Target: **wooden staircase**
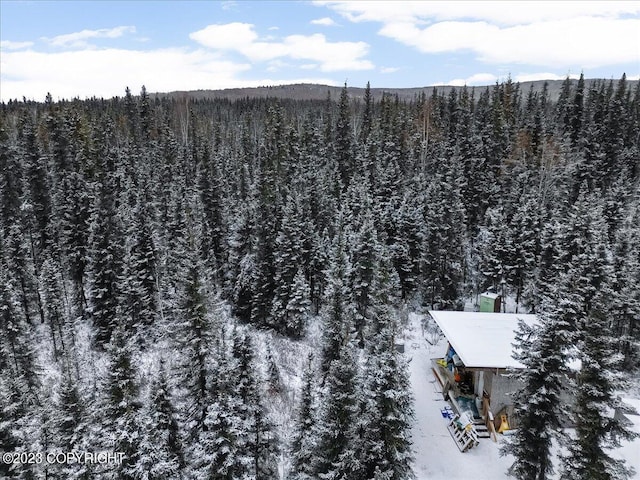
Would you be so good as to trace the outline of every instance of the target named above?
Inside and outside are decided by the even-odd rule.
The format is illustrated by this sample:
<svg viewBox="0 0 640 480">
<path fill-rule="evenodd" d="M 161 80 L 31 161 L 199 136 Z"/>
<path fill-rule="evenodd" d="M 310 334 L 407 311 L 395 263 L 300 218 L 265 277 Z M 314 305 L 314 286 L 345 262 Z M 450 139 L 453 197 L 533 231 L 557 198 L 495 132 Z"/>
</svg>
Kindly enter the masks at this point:
<svg viewBox="0 0 640 480">
<path fill-rule="evenodd" d="M 473 421 L 474 428 L 479 439 L 480 438 L 491 438 L 491 435 L 484 420 L 481 418 L 474 418 Z"/>
</svg>

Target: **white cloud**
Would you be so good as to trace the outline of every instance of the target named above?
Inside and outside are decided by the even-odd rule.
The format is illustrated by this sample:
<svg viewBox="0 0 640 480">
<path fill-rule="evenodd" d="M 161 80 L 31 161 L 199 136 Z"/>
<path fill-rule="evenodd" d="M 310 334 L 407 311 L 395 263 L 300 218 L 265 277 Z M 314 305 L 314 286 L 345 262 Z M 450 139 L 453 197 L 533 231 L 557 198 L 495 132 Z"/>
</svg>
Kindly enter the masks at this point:
<svg viewBox="0 0 640 480">
<path fill-rule="evenodd" d="M 374 67 L 370 61 L 362 58 L 368 54 L 369 46 L 364 42 L 328 42 L 323 34 L 314 34 L 309 36 L 297 35 L 293 35 L 289 36 L 284 39 L 284 45 L 288 55 L 295 59 L 306 60 L 311 60 L 320 63 L 320 70 L 325 72 L 341 70 L 368 70 Z"/>
<path fill-rule="evenodd" d="M 469 76 L 466 80 L 468 85 L 485 85 L 490 83 L 494 83 L 497 81 L 497 77 L 495 75 L 488 73 L 480 73 Z"/>
<path fill-rule="evenodd" d="M 224 10 L 236 10 L 238 6 L 238 2 L 233 0 L 226 0 L 228 1 L 223 1 L 221 4 L 221 8 Z"/>
<path fill-rule="evenodd" d="M 394 73 L 400 70 L 400 68 L 398 67 L 381 67 L 380 69 L 380 73 L 387 74 Z"/>
<path fill-rule="evenodd" d="M 192 33 L 188 36 L 193 40 L 208 48 L 228 50 L 242 50 L 257 40 L 258 36 L 253 30 L 253 25 L 245 23 L 235 22 L 234 23 L 210 25 L 201 30 Z"/>
<path fill-rule="evenodd" d="M 236 74 L 250 69 L 250 65 L 221 61 L 206 51 L 189 52 L 181 49 L 168 49 L 149 51 L 107 49 L 103 50 L 88 50 L 48 53 L 30 51 L 2 54 L 2 100 L 25 97 L 42 99 L 49 90 L 55 98 L 62 98 L 121 95 L 127 85 L 134 90 L 143 84 L 151 91 L 163 91 L 206 88 L 221 88 L 231 85 Z"/>
<path fill-rule="evenodd" d="M 0 49 L 7 50 L 18 50 L 28 48 L 32 46 L 33 42 L 29 41 L 17 42 L 16 41 L 2 40 L 0 43 Z"/>
<path fill-rule="evenodd" d="M 258 36 L 252 24 L 237 23 L 210 25 L 203 29 L 190 34 L 190 38 L 204 46 L 216 50 L 224 50 L 237 52 L 254 62 L 268 61 L 284 57 L 296 60 L 304 60 L 317 62 L 321 71 L 328 72 L 343 70 L 365 70 L 374 68 L 373 63 L 363 58 L 368 54 L 369 46 L 366 42 L 329 42 L 323 34 L 303 35 L 290 35 L 279 41 L 258 41 Z"/>
<path fill-rule="evenodd" d="M 239 75 L 250 70 L 252 65 L 221 60 L 216 54 L 202 49 L 193 51 L 174 48 L 149 51 L 114 49 L 89 49 L 50 53 L 31 51 L 3 52 L 0 71 L 0 101 L 25 97 L 42 101 L 49 91 L 54 99 L 63 98 L 74 98 L 122 96 L 127 85 L 135 92 L 144 84 L 149 92 L 163 92 L 185 90 L 236 88 L 295 83 L 314 83 L 336 85 L 334 80 L 323 77 L 308 77 L 281 79 L 264 78 L 240 79 Z"/>
<path fill-rule="evenodd" d="M 270 61 L 266 70 L 266 71 L 271 72 L 276 72 L 281 70 L 285 68 L 289 68 L 292 66 L 288 63 L 277 59 L 276 60 Z"/>
<path fill-rule="evenodd" d="M 524 73 L 518 74 L 512 77 L 514 81 L 521 82 L 519 83 L 526 82 L 544 80 L 565 80 L 568 76 L 572 79 L 578 79 L 580 75 L 578 74 L 569 74 L 561 75 L 553 73 L 545 72 L 539 73 Z"/>
<path fill-rule="evenodd" d="M 445 85 L 456 86 L 462 86 L 466 85 L 470 86 L 479 85 L 487 85 L 495 83 L 498 79 L 498 77 L 490 73 L 478 73 L 468 77 L 464 79 L 453 79 L 448 82 L 444 83 Z"/>
<path fill-rule="evenodd" d="M 42 38 L 51 45 L 57 47 L 75 47 L 84 48 L 88 46 L 87 40 L 97 38 L 112 38 L 110 39 L 121 37 L 127 33 L 135 33 L 136 29 L 135 26 L 120 26 L 109 29 L 85 30 L 68 34 L 65 34 L 50 38 Z"/>
<path fill-rule="evenodd" d="M 314 25 L 327 26 L 338 26 L 338 25 L 332 18 L 328 17 L 324 17 L 322 18 L 311 20 L 311 22 L 310 23 Z"/>
<path fill-rule="evenodd" d="M 542 21 L 569 19 L 582 16 L 596 16 L 614 18 L 626 15 L 635 15 L 640 13 L 640 4 L 636 2 L 620 1 L 597 2 L 556 1 L 542 6 L 539 1 L 514 1 L 507 3 L 503 1 L 431 1 L 427 2 L 405 1 L 384 2 L 376 1 L 314 1 L 315 4 L 329 7 L 351 21 L 356 22 L 370 21 L 387 23 L 404 22 L 436 22 L 461 19 L 470 20 L 482 20 L 501 25 L 510 25 L 527 24 Z"/>
<path fill-rule="evenodd" d="M 640 61 L 640 2 L 554 2 L 545 5 L 535 1 L 507 2 L 315 2 L 327 6 L 353 22 L 377 22 L 382 24 L 378 33 L 425 53 L 470 52 L 486 64 L 525 64 L 558 68 L 577 65 L 583 68 L 592 68 Z"/>
</svg>

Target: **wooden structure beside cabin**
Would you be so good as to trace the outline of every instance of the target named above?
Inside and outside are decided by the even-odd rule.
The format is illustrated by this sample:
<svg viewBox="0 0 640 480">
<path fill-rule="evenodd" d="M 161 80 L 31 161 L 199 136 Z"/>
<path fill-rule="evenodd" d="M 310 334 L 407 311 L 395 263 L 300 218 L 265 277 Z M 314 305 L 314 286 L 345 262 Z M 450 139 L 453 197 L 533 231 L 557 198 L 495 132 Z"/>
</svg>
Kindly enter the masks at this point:
<svg viewBox="0 0 640 480">
<path fill-rule="evenodd" d="M 520 386 L 518 381 L 510 373 L 515 369 L 525 367 L 512 357 L 516 331 L 520 320 L 530 325 L 537 323 L 536 315 L 486 312 L 430 311 L 430 314 L 448 341 L 448 347 L 442 358 L 432 359 L 433 370 L 442 387 L 444 396 L 449 398 L 455 408 L 473 416 L 477 421 L 485 424 L 492 437 L 496 440 L 496 431 L 517 428 L 517 420 L 513 414 L 514 408 L 512 395 Z"/>
<path fill-rule="evenodd" d="M 485 292 L 480 294 L 479 303 L 479 311 L 482 312 L 497 313 L 501 312 L 501 306 L 502 300 L 501 296 L 495 293 L 489 292 Z"/>
</svg>

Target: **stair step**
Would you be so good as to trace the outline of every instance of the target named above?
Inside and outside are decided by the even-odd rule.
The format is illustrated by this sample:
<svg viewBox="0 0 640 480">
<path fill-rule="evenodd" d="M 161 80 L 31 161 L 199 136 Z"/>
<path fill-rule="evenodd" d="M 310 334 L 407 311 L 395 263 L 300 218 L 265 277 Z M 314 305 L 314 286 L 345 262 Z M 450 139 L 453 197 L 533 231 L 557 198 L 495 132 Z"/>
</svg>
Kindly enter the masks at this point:
<svg viewBox="0 0 640 480">
<path fill-rule="evenodd" d="M 482 419 L 478 418 L 474 418 L 473 420 L 474 428 L 476 432 L 478 438 L 490 438 L 491 436 L 489 431 L 485 423 Z"/>
</svg>

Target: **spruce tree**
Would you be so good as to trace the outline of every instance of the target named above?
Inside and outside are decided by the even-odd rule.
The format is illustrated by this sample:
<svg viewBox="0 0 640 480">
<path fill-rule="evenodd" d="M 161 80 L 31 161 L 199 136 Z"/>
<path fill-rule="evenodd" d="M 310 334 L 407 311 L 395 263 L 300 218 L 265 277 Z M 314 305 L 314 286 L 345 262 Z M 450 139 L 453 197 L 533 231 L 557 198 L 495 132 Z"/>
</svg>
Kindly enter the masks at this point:
<svg viewBox="0 0 640 480">
<path fill-rule="evenodd" d="M 434 176 L 426 189 L 423 228 L 422 271 L 424 282 L 424 295 L 423 302 L 435 308 L 456 308 L 460 306 L 464 268 L 464 248 L 466 241 L 465 217 L 459 185 L 460 177 L 456 165 L 451 161 L 443 161 L 445 171 Z"/>
<path fill-rule="evenodd" d="M 193 478 L 197 479 L 220 480 L 233 480 L 237 478 L 246 478 L 241 476 L 244 469 L 242 458 L 239 453 L 238 446 L 242 432 L 242 426 L 233 410 L 228 392 L 222 392 L 207 406 L 207 413 L 204 424 L 206 428 L 201 432 L 198 441 L 195 445 L 192 464 Z"/>
<path fill-rule="evenodd" d="M 285 128 L 282 110 L 274 108 L 269 110 L 265 125 L 264 137 L 259 153 L 259 169 L 257 174 L 256 191 L 255 244 L 252 282 L 251 321 L 254 325 L 274 327 L 278 330 L 279 325 L 274 325 L 270 316 L 277 285 L 275 281 L 275 246 L 279 228 L 283 198 L 283 186 L 280 182 L 286 182 L 289 163 L 289 155 L 285 139 Z"/>
<path fill-rule="evenodd" d="M 280 332 L 293 337 L 300 337 L 304 330 L 304 323 L 306 314 L 305 303 L 305 293 L 307 300 L 309 295 L 305 290 L 305 279 L 303 275 L 305 254 L 304 245 L 302 208 L 296 195 L 289 195 L 283 210 L 283 217 L 275 243 L 274 261 L 275 271 L 275 289 L 271 313 L 271 324 Z"/>
<path fill-rule="evenodd" d="M 581 367 L 578 376 L 573 417 L 576 423 L 576 438 L 569 444 L 569 452 L 561 479 L 574 480 L 587 478 L 597 480 L 620 480 L 631 478 L 636 471 L 622 460 L 610 455 L 609 451 L 620 446 L 620 439 L 631 440 L 639 436 L 618 418 L 607 414 L 608 409 L 614 410 L 622 404 L 617 392 L 624 383 L 621 370 L 621 356 L 616 354 L 615 340 L 602 332 L 609 327 L 604 307 L 606 300 L 602 297 L 593 299 L 591 310 L 581 326 L 581 340 L 579 344 Z"/>
<path fill-rule="evenodd" d="M 249 206 L 241 203 L 235 213 L 234 220 L 230 227 L 229 254 L 229 269 L 226 275 L 226 294 L 232 305 L 233 313 L 241 320 L 247 322 L 251 319 L 253 278 L 255 267 L 254 236 L 254 222 L 253 213 Z"/>
<path fill-rule="evenodd" d="M 320 478 L 354 478 L 353 474 L 361 469 L 355 456 L 356 452 L 355 444 L 356 420 L 358 412 L 358 395 L 359 387 L 357 383 L 358 371 L 354 345 L 350 343 L 341 347 L 337 358 L 331 362 L 325 381 L 325 388 L 320 400 L 322 408 L 319 413 L 316 432 L 317 440 L 315 447 L 313 464 L 314 474 Z"/>
<path fill-rule="evenodd" d="M 141 406 L 139 396 L 139 386 L 135 367 L 132 361 L 132 347 L 126 338 L 123 327 L 118 327 L 113 333 L 112 340 L 108 347 L 110 365 L 105 387 L 105 393 L 106 397 L 104 415 L 104 426 L 106 433 L 104 437 L 105 447 L 112 451 L 123 453 L 122 463 L 106 465 L 104 475 L 108 478 L 123 480 L 134 480 L 136 476 L 136 464 L 139 460 L 140 453 L 141 431 L 139 420 L 139 415 Z"/>
<path fill-rule="evenodd" d="M 151 386 L 148 400 L 141 413 L 142 421 L 138 460 L 134 468 L 137 478 L 143 478 L 149 480 L 169 480 L 182 478 L 184 460 L 178 424 L 163 363 Z"/>
<path fill-rule="evenodd" d="M 193 478 L 229 480 L 240 478 L 243 471 L 243 459 L 239 450 L 244 432 L 242 421 L 238 414 L 237 406 L 240 402 L 234 391 L 235 379 L 235 363 L 231 358 L 231 352 L 227 351 L 225 334 L 222 330 L 219 335 L 214 354 L 216 376 L 212 378 L 209 401 L 203 429 L 199 434 L 197 441 L 191 444 L 189 467 Z"/>
<path fill-rule="evenodd" d="M 18 295 L 21 313 L 29 324 L 35 321 L 35 314 L 34 310 L 38 310 L 38 317 L 41 323 L 45 322 L 41 299 L 39 295 L 36 262 L 42 262 L 40 256 L 36 258 L 34 254 L 34 246 L 32 239 L 31 227 L 27 233 L 16 223 L 8 229 L 8 234 L 4 246 L 4 263 L 7 273 L 15 281 Z M 27 243 L 25 237 L 30 238 Z"/>
<path fill-rule="evenodd" d="M 157 314 L 157 269 L 156 250 L 154 245 L 152 231 L 149 224 L 150 218 L 150 212 L 144 195 L 140 195 L 134 208 L 129 235 L 131 243 L 126 254 L 121 291 L 123 292 L 124 313 L 128 318 L 127 324 L 132 333 L 155 322 Z M 144 335 L 139 340 L 144 341 Z"/>
<path fill-rule="evenodd" d="M 576 440 L 571 443 L 562 476 L 569 479 L 582 478 L 625 478 L 626 473 L 623 463 L 613 460 L 607 453 L 607 445 L 615 445 L 617 436 L 627 437 L 628 433 L 617 419 L 608 420 L 606 410 L 617 406 L 616 391 L 621 385 L 619 378 L 619 364 L 621 357 L 614 354 L 613 346 L 615 342 L 608 331 L 609 324 L 604 321 L 610 313 L 607 299 L 612 297 L 611 287 L 613 279 L 605 224 L 599 199 L 587 195 L 584 188 L 569 213 L 569 222 L 560 234 L 559 242 L 560 248 L 558 257 L 566 269 L 560 272 L 551 307 L 552 316 L 550 338 L 546 342 L 560 342 L 561 347 L 555 345 L 555 353 L 563 347 L 565 357 L 555 360 L 558 365 L 539 374 L 553 380 L 553 374 L 563 371 L 561 365 L 566 365 L 566 359 L 575 359 L 581 361 L 576 376 L 575 401 L 571 407 L 572 419 L 576 425 Z M 548 358 L 555 358 L 550 351 L 542 351 Z M 556 393 L 551 389 L 547 392 L 547 399 Z M 552 419 L 548 416 L 544 419 L 553 427 Z"/>
<path fill-rule="evenodd" d="M 354 317 L 354 325 L 360 346 L 364 347 L 365 335 L 365 329 L 369 327 L 373 316 L 374 302 L 373 298 L 375 286 L 374 280 L 379 264 L 379 245 L 376 231 L 371 214 L 368 210 L 363 216 L 362 223 L 359 231 L 354 237 L 352 250 L 350 288 L 353 304 L 355 308 Z"/>
<path fill-rule="evenodd" d="M 328 274 L 325 307 L 323 314 L 324 324 L 321 351 L 320 368 L 323 379 L 327 375 L 334 360 L 338 359 L 340 350 L 347 340 L 351 326 L 352 316 L 349 308 L 350 304 L 347 286 L 347 280 L 350 274 L 350 264 L 345 251 L 345 243 L 344 234 L 339 233 L 333 248 L 333 252 Z"/>
<path fill-rule="evenodd" d="M 222 174 L 219 170 L 217 154 L 212 154 L 207 146 L 202 153 L 202 159 L 198 167 L 198 191 L 204 214 L 203 225 L 201 252 L 204 257 L 213 268 L 216 280 L 222 282 L 227 258 L 227 248 L 226 227 L 224 223 L 222 195 Z"/>
<path fill-rule="evenodd" d="M 409 191 L 405 195 L 399 207 L 394 216 L 394 222 L 397 226 L 395 236 L 389 249 L 393 260 L 394 267 L 398 275 L 401 289 L 401 298 L 406 299 L 418 288 L 420 281 L 420 250 L 422 243 L 422 221 L 417 202 L 418 196 Z"/>
<path fill-rule="evenodd" d="M 119 295 L 118 288 L 122 265 L 122 256 L 121 243 L 122 239 L 119 219 L 116 212 L 113 188 L 113 180 L 108 171 L 103 171 L 101 180 L 92 217 L 90 246 L 91 244 L 91 263 L 92 280 L 91 289 L 93 322 L 96 329 L 95 341 L 99 347 L 103 347 L 110 341 L 111 335 L 117 324 L 117 300 Z M 106 158 L 103 169 L 107 169 L 110 159 Z"/>
<path fill-rule="evenodd" d="M 365 144 L 367 141 L 371 132 L 373 124 L 373 117 L 374 113 L 373 110 L 374 104 L 371 92 L 370 83 L 368 81 L 364 92 L 363 99 L 364 105 L 363 109 L 361 125 L 358 138 L 360 144 Z"/>
<path fill-rule="evenodd" d="M 10 226 L 16 222 L 19 216 L 19 212 L 22 180 L 21 178 L 22 168 L 16 149 L 10 145 L 8 131 L 4 128 L 0 128 L 0 227 L 2 227 L 3 236 L 6 237 Z"/>
<path fill-rule="evenodd" d="M 62 293 L 60 273 L 60 266 L 50 256 L 46 256 L 41 269 L 41 277 L 40 282 L 42 290 L 42 297 L 46 320 L 49 326 L 52 342 L 54 354 L 56 358 L 65 351 L 66 314 Z"/>
<path fill-rule="evenodd" d="M 292 480 L 311 480 L 313 477 L 313 472 L 315 441 L 314 431 L 315 427 L 315 418 L 316 412 L 314 398 L 314 373 L 311 354 L 310 354 L 303 376 L 303 382 L 298 406 L 296 413 L 293 436 L 290 447 L 291 457 L 291 470 L 289 476 Z"/>
<path fill-rule="evenodd" d="M 390 472 L 392 480 L 400 480 L 413 478 L 412 466 L 413 458 L 412 443 L 410 437 L 410 432 L 413 422 L 413 401 L 406 364 L 397 352 L 395 348 L 391 327 L 387 327 L 380 334 L 378 358 L 379 368 L 377 383 L 374 387 L 376 394 L 378 419 L 376 423 L 380 436 L 382 451 L 379 465 L 381 470 Z"/>
<path fill-rule="evenodd" d="M 354 173 L 355 163 L 353 148 L 353 134 L 351 124 L 351 115 L 347 85 L 345 84 L 341 91 L 338 106 L 338 116 L 335 128 L 335 164 L 338 175 L 338 179 L 343 188 L 347 188 L 351 181 L 351 178 Z"/>
<path fill-rule="evenodd" d="M 622 227 L 617 231 L 613 259 L 613 268 L 616 274 L 613 286 L 614 301 L 612 307 L 612 318 L 611 327 L 613 335 L 619 339 L 619 352 L 624 355 L 624 363 L 626 368 L 632 368 L 640 363 L 640 300 L 640 291 L 637 287 L 640 283 L 640 207 L 640 196 L 629 203 L 627 216 Z"/>
<path fill-rule="evenodd" d="M 266 369 L 267 377 L 266 382 L 267 392 L 272 395 L 277 395 L 283 392 L 282 376 L 273 354 L 272 350 L 267 344 L 266 349 Z"/>
<path fill-rule="evenodd" d="M 541 217 L 537 192 L 525 193 L 511 219 L 510 231 L 513 237 L 512 242 L 514 247 L 513 262 L 509 278 L 511 285 L 516 289 L 516 310 L 520 307 L 525 285 L 530 282 L 540 253 Z"/>
<path fill-rule="evenodd" d="M 23 379 L 9 374 L 9 370 L 2 368 L 0 372 L 0 453 L 13 453 L 28 452 L 32 438 L 27 433 L 27 426 L 30 414 L 36 410 L 27 392 Z M 32 466 L 27 463 L 15 462 L 11 464 L 4 461 L 0 463 L 0 474 L 4 478 L 30 479 L 35 478 Z"/>
<path fill-rule="evenodd" d="M 554 473 L 552 445 L 554 439 L 560 438 L 561 419 L 567 416 L 567 406 L 562 404 L 561 398 L 568 376 L 567 360 L 568 356 L 567 347 L 568 333 L 565 329 L 567 325 L 562 317 L 561 305 L 556 306 L 550 298 L 541 307 L 540 326 L 533 327 L 521 321 L 516 334 L 516 359 L 526 367 L 515 374 L 523 386 L 515 393 L 515 414 L 518 419 L 518 427 L 512 440 L 502 449 L 502 453 L 510 453 L 516 458 L 509 471 L 517 480 L 543 480 L 551 478 Z"/>
<path fill-rule="evenodd" d="M 15 283 L 1 263 L 0 266 L 0 304 L 0 347 L 0 363 L 5 371 L 10 372 L 12 377 L 27 390 L 23 393 L 33 400 L 37 399 L 40 382 L 38 374 L 38 369 L 35 359 L 35 345 L 33 341 L 33 332 L 31 327 L 25 320 L 19 309 L 15 291 L 16 289 Z"/>
<path fill-rule="evenodd" d="M 184 277 L 180 292 L 178 313 L 180 317 L 179 344 L 182 350 L 182 384 L 186 391 L 185 396 L 186 405 L 183 412 L 190 438 L 197 438 L 198 432 L 202 430 L 207 411 L 208 389 L 208 384 L 210 373 L 208 358 L 212 332 L 207 313 L 198 255 L 195 251 L 188 251 L 185 262 Z"/>
<path fill-rule="evenodd" d="M 277 475 L 277 465 L 278 441 L 273 427 L 266 414 L 261 394 L 262 386 L 254 364 L 254 353 L 250 338 L 245 334 L 236 330 L 232 349 L 235 373 L 232 387 L 236 394 L 234 405 L 235 410 L 240 422 L 240 430 L 237 456 L 241 466 L 242 474 L 258 480 L 268 480 Z"/>
<path fill-rule="evenodd" d="M 54 428 L 55 436 L 54 445 L 57 451 L 63 452 L 80 451 L 89 449 L 87 438 L 89 416 L 87 412 L 86 403 L 79 391 L 77 382 L 68 368 L 64 368 L 62 381 L 59 388 L 58 401 L 55 405 L 55 415 L 52 421 Z M 53 466 L 55 478 L 65 479 L 70 478 L 86 480 L 91 478 L 91 466 L 80 463 L 68 463 Z"/>
<path fill-rule="evenodd" d="M 576 301 L 575 330 L 574 340 L 576 347 L 575 357 L 580 361 L 573 411 L 573 418 L 576 423 L 576 439 L 571 443 L 562 478 L 573 480 L 579 478 L 608 479 L 627 479 L 633 473 L 622 461 L 612 457 L 607 451 L 618 445 L 621 438 L 630 439 L 636 436 L 619 419 L 609 417 L 606 412 L 621 405 L 618 392 L 624 385 L 621 368 L 622 356 L 616 353 L 617 340 L 607 333 L 609 322 L 612 272 L 609 263 L 602 223 L 590 223 L 586 244 L 576 252 L 571 266 L 561 284 L 572 289 Z"/>
<path fill-rule="evenodd" d="M 90 226 L 91 211 L 90 188 L 85 178 L 79 172 L 71 172 L 68 177 L 68 192 L 69 200 L 60 227 L 62 254 L 60 261 L 71 281 L 70 308 L 75 317 L 86 317 L 87 303 L 87 297 L 86 286 L 88 270 Z"/>
<path fill-rule="evenodd" d="M 359 478 L 369 479 L 379 475 L 384 475 L 393 480 L 402 480 L 414 478 L 412 468 L 413 456 L 410 432 L 413 421 L 413 403 L 406 366 L 394 348 L 393 326 L 388 325 L 376 334 L 373 342 L 374 346 L 368 353 L 362 378 L 362 387 L 364 394 L 360 400 L 356 440 L 357 450 L 356 458 L 360 460 L 361 468 Z"/>
<path fill-rule="evenodd" d="M 33 229 L 31 233 L 34 245 L 34 250 L 37 256 L 44 249 L 48 242 L 47 236 L 50 232 L 48 226 L 51 216 L 51 201 L 49 185 L 46 172 L 47 168 L 46 157 L 42 156 L 36 135 L 36 128 L 30 116 L 25 116 L 22 126 L 21 142 L 25 157 L 25 179 L 27 196 L 33 215 Z"/>
</svg>

